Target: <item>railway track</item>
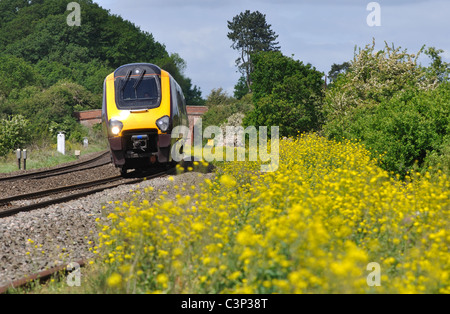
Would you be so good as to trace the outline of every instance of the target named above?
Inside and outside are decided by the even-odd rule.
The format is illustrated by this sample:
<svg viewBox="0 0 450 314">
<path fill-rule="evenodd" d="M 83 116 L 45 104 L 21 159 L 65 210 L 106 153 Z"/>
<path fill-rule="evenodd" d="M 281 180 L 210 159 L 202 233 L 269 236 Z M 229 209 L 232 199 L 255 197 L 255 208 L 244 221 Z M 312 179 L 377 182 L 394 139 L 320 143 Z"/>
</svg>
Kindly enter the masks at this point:
<svg viewBox="0 0 450 314">
<path fill-rule="evenodd" d="M 0 218 L 8 217 L 21 212 L 25 212 L 76 199 L 126 184 L 134 184 L 155 178 L 161 178 L 175 173 L 175 169 L 173 168 L 163 171 L 149 172 L 138 174 L 130 174 L 131 178 L 124 178 L 120 176 L 116 176 L 74 185 L 66 186 L 55 189 L 26 194 L 0 199 Z M 41 272 L 28 275 L 21 279 L 13 282 L 6 286 L 0 286 L 0 294 L 7 293 L 9 289 L 16 289 L 21 287 L 25 287 L 32 282 L 41 282 L 54 277 L 56 274 L 66 273 L 66 266 L 59 266 Z M 35 203 L 23 206 L 12 207 L 11 203 L 18 200 L 29 199 L 42 199 L 42 197 L 64 193 L 71 192 L 70 194 L 56 197 L 45 201 L 40 200 Z M 76 263 L 82 266 L 87 262 L 82 260 Z M 73 193 L 75 189 L 77 192 Z"/>
<path fill-rule="evenodd" d="M 3 199 L 0 199 L 0 218 L 8 217 L 18 213 L 33 210 L 44 207 L 76 199 L 82 197 L 124 184 L 124 182 L 113 184 L 109 184 L 118 181 L 123 181 L 123 177 L 118 176 L 92 181 L 79 184 L 60 187 L 59 188 L 19 195 Z M 71 193 L 67 195 L 58 197 L 43 201 L 38 201 L 32 204 L 20 206 L 15 206 L 11 205 L 11 202 L 34 199 L 38 199 L 49 196 L 56 195 L 66 192 L 73 192 L 79 190 L 87 189 L 94 186 L 97 188 L 75 193 Z M 140 182 L 144 179 L 137 179 L 126 182 L 131 184 Z"/>
<path fill-rule="evenodd" d="M 109 164 L 111 161 L 109 155 L 109 150 L 101 153 L 97 156 L 88 160 L 68 165 L 46 170 L 40 171 L 35 171 L 27 173 L 5 177 L 0 177 L 0 183 L 2 182 L 15 181 L 25 179 L 41 179 L 75 172 L 90 169 Z"/>
<path fill-rule="evenodd" d="M 168 175 L 168 171 L 165 171 L 152 174 L 148 176 L 135 178 L 124 178 L 120 176 L 115 176 L 87 182 L 71 185 L 25 194 L 18 195 L 6 198 L 0 199 L 0 218 L 12 216 L 21 212 L 25 212 L 69 201 L 119 186 L 125 184 L 134 184 L 139 183 L 145 180 Z M 31 204 L 25 205 L 14 206 L 13 202 L 26 200 L 39 199 L 54 195 L 61 195 L 62 192 L 67 194 L 47 200 L 39 200 Z M 75 193 L 74 191 L 80 191 Z M 68 194 L 65 192 L 71 192 Z"/>
<path fill-rule="evenodd" d="M 25 288 L 33 282 L 37 281 L 42 284 L 49 280 L 57 275 L 64 275 L 68 273 L 68 265 L 63 265 L 61 266 L 53 267 L 53 268 L 40 272 L 31 275 L 16 281 L 6 286 L 0 286 L 0 294 L 3 294 L 7 293 L 9 289 Z M 81 267 L 84 267 L 87 263 L 83 259 L 75 263 Z"/>
</svg>

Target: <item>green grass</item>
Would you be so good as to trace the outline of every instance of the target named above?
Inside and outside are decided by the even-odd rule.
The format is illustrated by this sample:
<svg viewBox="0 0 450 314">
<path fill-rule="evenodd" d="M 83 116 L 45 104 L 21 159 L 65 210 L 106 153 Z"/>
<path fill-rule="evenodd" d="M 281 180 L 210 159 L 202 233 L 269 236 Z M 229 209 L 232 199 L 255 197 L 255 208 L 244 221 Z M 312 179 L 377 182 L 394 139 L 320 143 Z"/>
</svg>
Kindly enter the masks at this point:
<svg viewBox="0 0 450 314">
<path fill-rule="evenodd" d="M 28 170 L 52 167 L 61 164 L 76 161 L 75 151 L 78 150 L 81 152 L 81 156 L 92 153 L 108 149 L 106 143 L 102 142 L 98 142 L 90 143 L 88 147 L 84 148 L 82 144 L 78 143 L 73 143 L 66 141 L 66 154 L 63 155 L 57 151 L 56 144 L 34 144 L 27 148 L 27 153 L 28 157 L 26 163 L 26 169 Z M 12 152 L 5 157 L 0 159 L 0 173 L 9 173 L 18 171 L 18 164 L 15 152 Z M 23 171 L 23 160 L 21 167 Z"/>
</svg>

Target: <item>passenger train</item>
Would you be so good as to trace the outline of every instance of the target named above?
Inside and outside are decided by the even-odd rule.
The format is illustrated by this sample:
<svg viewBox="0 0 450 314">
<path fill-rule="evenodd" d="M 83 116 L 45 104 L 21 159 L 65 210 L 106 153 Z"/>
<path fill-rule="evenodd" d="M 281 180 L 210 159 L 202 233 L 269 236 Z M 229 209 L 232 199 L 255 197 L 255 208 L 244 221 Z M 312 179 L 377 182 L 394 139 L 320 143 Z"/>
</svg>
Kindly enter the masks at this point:
<svg viewBox="0 0 450 314">
<path fill-rule="evenodd" d="M 107 135 L 113 164 L 120 169 L 122 175 L 126 175 L 129 169 L 146 169 L 152 167 L 163 167 L 172 164 L 171 149 L 178 139 L 172 139 L 171 132 L 175 127 L 183 125 L 189 128 L 189 121 L 187 116 L 186 103 L 182 90 L 179 85 L 171 75 L 154 64 L 141 63 L 123 65 L 105 78 L 104 85 L 104 93 L 102 111 L 102 118 L 105 131 Z"/>
</svg>

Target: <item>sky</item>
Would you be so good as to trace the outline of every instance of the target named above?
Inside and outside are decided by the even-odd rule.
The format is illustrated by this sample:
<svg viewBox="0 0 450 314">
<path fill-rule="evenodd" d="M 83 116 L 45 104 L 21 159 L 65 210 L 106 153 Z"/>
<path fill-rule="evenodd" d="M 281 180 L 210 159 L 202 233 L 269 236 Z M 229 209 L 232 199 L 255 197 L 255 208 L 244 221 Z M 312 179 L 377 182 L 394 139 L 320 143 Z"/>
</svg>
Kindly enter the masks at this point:
<svg viewBox="0 0 450 314">
<path fill-rule="evenodd" d="M 126 0 L 93 0 L 103 8 L 132 22 L 142 30 L 151 33 L 158 42 L 165 45 L 168 53 L 178 53 L 187 63 L 185 75 L 191 79 L 193 84 L 200 88 L 204 99 L 210 94 L 211 90 L 221 88 L 231 96 L 240 76 L 234 61 L 239 57 L 239 53 L 231 48 L 232 43 L 228 38 L 228 21 L 245 10 L 258 11 L 266 15 L 266 21 L 277 35 L 281 52 L 305 63 L 310 63 L 319 71 L 327 74 L 334 63 L 339 64 L 353 59 L 355 47 L 362 48 L 376 40 L 376 49 L 383 49 L 385 43 L 406 49 L 410 53 L 417 53 L 423 45 L 444 50 L 443 57 L 445 62 L 450 62 L 450 0 L 378 0 L 376 10 L 369 0 Z M 425 56 L 418 60 L 425 65 L 429 62 Z"/>
</svg>

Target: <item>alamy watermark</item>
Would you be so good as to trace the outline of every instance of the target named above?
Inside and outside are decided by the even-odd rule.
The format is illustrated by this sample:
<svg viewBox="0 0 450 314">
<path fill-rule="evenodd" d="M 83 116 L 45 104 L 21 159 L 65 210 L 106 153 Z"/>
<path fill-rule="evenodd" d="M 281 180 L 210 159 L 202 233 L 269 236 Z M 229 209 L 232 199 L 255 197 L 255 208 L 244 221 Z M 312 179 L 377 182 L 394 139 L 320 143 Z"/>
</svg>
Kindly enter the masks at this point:
<svg viewBox="0 0 450 314">
<path fill-rule="evenodd" d="M 377 2 L 370 2 L 367 6 L 366 10 L 371 12 L 367 17 L 366 21 L 368 26 L 372 27 L 377 26 L 381 26 L 381 7 L 379 3 Z"/>
<path fill-rule="evenodd" d="M 70 2 L 67 6 L 67 11 L 72 11 L 67 17 L 67 25 L 72 27 L 75 26 L 81 26 L 81 8 L 79 3 L 75 2 Z"/>
<path fill-rule="evenodd" d="M 245 129 L 242 127 L 229 126 L 223 127 L 213 126 L 209 126 L 202 132 L 202 120 L 200 117 L 194 125 L 193 134 L 189 128 L 185 126 L 178 126 L 174 128 L 171 137 L 177 139 L 181 138 L 172 148 L 171 154 L 173 159 L 177 162 L 191 158 L 202 158 L 206 161 L 240 161 L 260 161 L 267 164 L 261 165 L 261 172 L 274 172 L 278 170 L 279 164 L 279 126 L 272 126 L 270 130 L 270 140 L 267 126 L 262 126 L 257 130 L 255 126 L 250 126 Z M 248 135 L 248 150 L 244 146 Z M 209 140 L 207 144 L 203 147 L 203 143 L 205 139 Z M 192 148 L 193 143 L 193 156 L 191 156 Z M 248 154 L 248 160 L 245 159 Z"/>
<path fill-rule="evenodd" d="M 80 271 L 81 266 L 77 263 L 76 262 L 72 262 L 66 268 L 70 273 L 68 274 L 66 282 L 69 287 L 80 287 L 81 285 L 81 269 Z"/>
<path fill-rule="evenodd" d="M 366 269 L 367 271 L 371 271 L 367 277 L 366 279 L 367 285 L 371 287 L 376 286 L 381 286 L 381 267 L 379 263 L 373 262 L 367 265 Z"/>
</svg>

